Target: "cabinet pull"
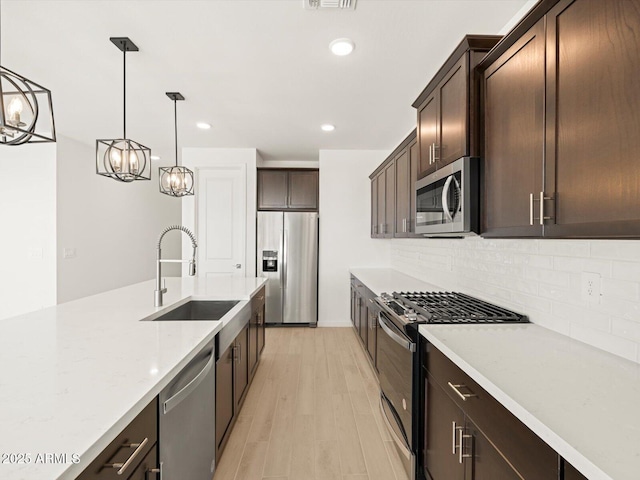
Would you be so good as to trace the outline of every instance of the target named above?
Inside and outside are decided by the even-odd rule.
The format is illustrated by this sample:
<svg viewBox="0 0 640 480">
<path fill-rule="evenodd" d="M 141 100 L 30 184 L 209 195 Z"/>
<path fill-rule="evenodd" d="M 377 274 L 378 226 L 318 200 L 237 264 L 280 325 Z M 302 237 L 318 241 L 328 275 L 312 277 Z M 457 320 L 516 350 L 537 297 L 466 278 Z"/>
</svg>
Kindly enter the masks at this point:
<svg viewBox="0 0 640 480">
<path fill-rule="evenodd" d="M 122 448 L 136 448 L 133 452 L 125 462 L 121 463 L 105 464 L 104 467 L 109 468 L 118 469 L 117 475 L 122 475 L 144 448 L 148 442 L 148 438 L 144 438 L 143 442 L 137 443 L 122 444 Z"/>
<path fill-rule="evenodd" d="M 544 225 L 544 220 L 550 220 L 552 217 L 544 215 L 544 201 L 547 200 L 553 200 L 553 197 L 548 197 L 543 194 L 545 193 L 541 191 L 540 194 L 540 225 Z"/>
<path fill-rule="evenodd" d="M 452 384 L 451 382 L 447 382 L 448 386 L 464 401 L 471 397 L 477 397 L 477 395 L 472 393 L 463 393 L 458 389 L 463 387 L 465 388 L 469 388 L 465 385 L 463 384 Z"/>
<path fill-rule="evenodd" d="M 452 454 L 455 455 L 456 453 L 456 446 L 457 448 L 456 441 L 456 435 L 458 427 L 457 426 L 455 421 L 453 421 L 452 424 Z"/>
<path fill-rule="evenodd" d="M 147 470 L 147 474 L 155 474 L 157 479 L 162 479 L 161 470 L 160 468 L 154 468 Z M 145 478 L 148 480 L 149 475 L 145 475 L 147 476 Z"/>
<path fill-rule="evenodd" d="M 534 225 L 534 194 L 530 192 L 529 197 L 529 204 L 530 202 L 529 209 L 529 217 L 530 225 Z"/>
<path fill-rule="evenodd" d="M 437 162 L 438 158 L 436 154 L 436 150 L 438 147 L 436 143 L 433 143 L 433 163 L 435 164 Z"/>
<path fill-rule="evenodd" d="M 429 165 L 433 164 L 432 163 L 432 148 L 433 144 L 432 144 L 430 145 L 429 146 Z"/>
</svg>

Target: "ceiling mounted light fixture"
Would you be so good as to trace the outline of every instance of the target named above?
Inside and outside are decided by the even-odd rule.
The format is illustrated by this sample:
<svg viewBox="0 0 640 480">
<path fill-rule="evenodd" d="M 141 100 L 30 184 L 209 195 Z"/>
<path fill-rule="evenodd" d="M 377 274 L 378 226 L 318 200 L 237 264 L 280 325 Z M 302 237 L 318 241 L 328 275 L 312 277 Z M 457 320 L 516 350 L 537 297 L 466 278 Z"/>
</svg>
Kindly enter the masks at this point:
<svg viewBox="0 0 640 480">
<path fill-rule="evenodd" d="M 169 167 L 159 167 L 159 184 L 160 192 L 169 196 L 178 197 L 193 195 L 194 177 L 193 171 L 183 166 L 178 166 L 177 118 L 177 100 L 181 101 L 185 100 L 184 96 L 178 92 L 167 92 L 166 94 L 174 103 L 174 122 L 175 144 L 175 166 Z"/>
<path fill-rule="evenodd" d="M 151 149 L 137 142 L 126 137 L 126 53 L 139 51 L 138 47 L 127 37 L 111 37 L 110 40 L 117 48 L 123 52 L 124 59 L 123 80 L 123 137 L 116 139 L 96 139 L 96 173 L 123 182 L 131 182 L 137 180 L 150 180 L 150 174 Z"/>
<path fill-rule="evenodd" d="M 211 128 L 211 125 L 207 123 L 203 122 L 199 122 L 195 125 L 200 129 L 207 130 Z"/>
<path fill-rule="evenodd" d="M 329 47 L 333 54 L 339 56 L 345 56 L 351 54 L 355 48 L 355 43 L 351 39 L 347 38 L 340 38 L 335 40 L 330 43 Z"/>
<path fill-rule="evenodd" d="M 335 130 L 335 126 L 331 124 L 323 124 L 322 126 L 321 124 L 321 129 L 325 132 L 331 132 Z"/>
<path fill-rule="evenodd" d="M 48 143 L 56 141 L 55 127 L 52 104 L 51 91 L 40 85 L 0 65 L 0 144 L 16 146 L 28 143 Z"/>
</svg>

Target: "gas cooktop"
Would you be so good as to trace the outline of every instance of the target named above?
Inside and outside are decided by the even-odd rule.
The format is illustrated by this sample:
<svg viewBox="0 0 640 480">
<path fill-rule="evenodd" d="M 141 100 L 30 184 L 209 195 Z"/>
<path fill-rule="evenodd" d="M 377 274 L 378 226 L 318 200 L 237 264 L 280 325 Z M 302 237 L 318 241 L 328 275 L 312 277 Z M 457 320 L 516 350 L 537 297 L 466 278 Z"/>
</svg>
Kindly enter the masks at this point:
<svg viewBox="0 0 640 480">
<path fill-rule="evenodd" d="M 394 313 L 403 323 L 433 323 L 444 324 L 497 323 L 527 323 L 528 319 L 526 316 L 506 309 L 462 293 L 454 292 L 394 292 L 393 295 L 385 294 L 378 298 L 378 302 L 389 311 Z"/>
</svg>

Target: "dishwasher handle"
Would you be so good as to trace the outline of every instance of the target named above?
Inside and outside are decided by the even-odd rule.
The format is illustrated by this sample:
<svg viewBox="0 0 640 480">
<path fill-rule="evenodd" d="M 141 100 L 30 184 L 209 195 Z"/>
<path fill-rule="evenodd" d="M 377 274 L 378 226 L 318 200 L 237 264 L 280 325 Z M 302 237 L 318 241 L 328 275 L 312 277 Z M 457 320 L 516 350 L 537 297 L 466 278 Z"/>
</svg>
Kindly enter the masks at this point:
<svg viewBox="0 0 640 480">
<path fill-rule="evenodd" d="M 186 385 L 175 394 L 163 403 L 163 413 L 166 414 L 192 393 L 204 379 L 210 371 L 213 365 L 215 356 L 213 349 L 209 356 L 209 360 L 200 372 Z"/>
</svg>

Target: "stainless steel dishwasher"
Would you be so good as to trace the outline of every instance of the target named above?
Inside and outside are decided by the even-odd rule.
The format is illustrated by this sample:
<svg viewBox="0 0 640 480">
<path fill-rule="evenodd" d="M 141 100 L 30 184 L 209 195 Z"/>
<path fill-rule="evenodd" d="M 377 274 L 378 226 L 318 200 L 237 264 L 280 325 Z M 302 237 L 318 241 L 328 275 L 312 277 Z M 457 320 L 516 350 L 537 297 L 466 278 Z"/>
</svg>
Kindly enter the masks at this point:
<svg viewBox="0 0 640 480">
<path fill-rule="evenodd" d="M 215 466 L 215 345 L 212 339 L 196 356 L 172 381 L 160 394 L 159 432 L 160 436 L 159 444 L 160 450 L 161 480 L 211 480 Z"/>
</svg>

